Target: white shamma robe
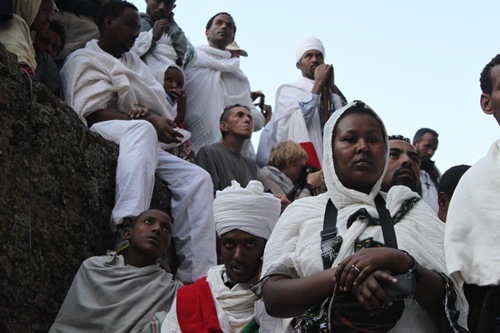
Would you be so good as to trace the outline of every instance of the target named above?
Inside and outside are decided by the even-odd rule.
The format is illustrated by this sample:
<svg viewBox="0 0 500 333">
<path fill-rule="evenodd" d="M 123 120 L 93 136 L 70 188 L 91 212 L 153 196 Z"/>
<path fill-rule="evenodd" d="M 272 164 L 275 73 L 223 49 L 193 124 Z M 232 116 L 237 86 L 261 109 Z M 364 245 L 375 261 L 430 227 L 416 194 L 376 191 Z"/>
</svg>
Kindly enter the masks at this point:
<svg viewBox="0 0 500 333">
<path fill-rule="evenodd" d="M 263 125 L 263 115 L 253 107 L 250 95 L 250 85 L 248 79 L 240 68 L 240 58 L 231 58 L 230 51 L 220 50 L 207 45 L 197 46 L 194 58 L 188 63 L 185 69 L 185 75 L 186 79 L 185 90 L 188 97 L 187 100 L 185 122 L 186 129 L 192 133 L 191 140 L 196 152 L 204 146 L 216 143 L 222 140 L 219 124 L 220 117 L 225 107 L 237 104 L 246 106 L 251 110 L 254 124 L 254 130 L 259 130 Z"/>
<path fill-rule="evenodd" d="M 498 243 L 500 236 L 499 222 L 500 218 L 500 208 L 499 204 L 500 196 L 500 177 L 498 173 L 500 169 L 500 139 L 492 144 L 487 155 L 470 168 L 462 177 L 456 188 L 448 210 L 445 239 L 446 259 L 448 271 L 461 285 L 465 282 L 469 284 L 474 284 L 479 286 L 500 285 L 500 247 Z"/>
<path fill-rule="evenodd" d="M 265 248 L 262 276 L 278 274 L 296 278 L 306 277 L 323 270 L 320 243 L 326 204 L 330 198 L 338 210 L 337 226 L 339 235 L 343 238 L 342 246 L 332 267 L 337 266 L 341 261 L 354 253 L 354 246 L 356 242 L 372 237 L 374 241 L 384 243 L 383 233 L 380 226 L 371 224 L 367 219 L 359 216 L 348 229 L 347 222 L 349 217 L 363 208 L 373 217 L 379 218 L 374 201 L 375 197 L 379 194 L 384 172 L 368 194 L 344 187 L 338 178 L 334 168 L 331 144 L 334 127 L 341 115 L 352 106 L 352 103 L 332 114 L 325 127 L 323 159 L 324 175 L 328 191 L 321 195 L 294 201 L 282 214 Z M 414 192 L 403 186 L 393 186 L 387 194 L 382 193 L 391 216 L 395 216 L 406 200 L 413 199 L 414 205 L 394 227 L 399 248 L 408 252 L 423 266 L 429 269 L 441 272 L 446 272 L 443 246 L 444 224 L 438 220 L 434 212 Z M 438 329 L 431 318 L 415 299 L 411 298 L 405 301 L 405 310 L 402 317 L 390 332 L 395 333 L 409 332 L 438 333 Z M 466 325 L 468 306 L 462 291 L 452 280 L 447 279 L 446 297 L 442 300 L 445 311 L 455 332 Z M 452 301 L 456 294 L 456 302 Z"/>
</svg>

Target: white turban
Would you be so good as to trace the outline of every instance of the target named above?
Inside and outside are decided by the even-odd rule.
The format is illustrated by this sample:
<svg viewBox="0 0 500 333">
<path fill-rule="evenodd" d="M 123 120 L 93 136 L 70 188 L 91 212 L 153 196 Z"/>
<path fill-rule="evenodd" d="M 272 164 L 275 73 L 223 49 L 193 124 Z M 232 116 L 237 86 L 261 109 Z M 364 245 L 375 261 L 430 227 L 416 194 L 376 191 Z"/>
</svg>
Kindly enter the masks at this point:
<svg viewBox="0 0 500 333">
<path fill-rule="evenodd" d="M 310 37 L 305 39 L 301 42 L 297 48 L 296 53 L 296 62 L 299 62 L 302 57 L 307 51 L 312 50 L 316 50 L 320 51 L 323 55 L 324 58 L 325 56 L 325 49 L 323 44 L 319 39 L 312 37 Z"/>
<path fill-rule="evenodd" d="M 233 180 L 231 185 L 222 191 L 217 191 L 214 203 L 214 217 L 216 230 L 219 236 L 230 231 L 237 229 L 265 239 L 269 238 L 274 227 L 279 218 L 281 207 L 281 201 L 269 193 L 264 193 L 264 187 L 260 182 L 254 180 L 250 181 L 246 188 L 242 188 L 239 183 Z"/>
</svg>

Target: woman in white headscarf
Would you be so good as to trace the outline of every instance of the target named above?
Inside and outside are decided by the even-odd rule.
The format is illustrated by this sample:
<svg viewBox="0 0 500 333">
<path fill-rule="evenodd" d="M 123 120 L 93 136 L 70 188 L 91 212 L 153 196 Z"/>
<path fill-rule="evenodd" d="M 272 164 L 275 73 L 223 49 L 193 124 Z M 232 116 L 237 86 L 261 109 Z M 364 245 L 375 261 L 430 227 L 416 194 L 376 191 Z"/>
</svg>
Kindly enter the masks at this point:
<svg viewBox="0 0 500 333">
<path fill-rule="evenodd" d="M 381 192 L 393 221 L 399 249 L 383 247 L 384 237 L 378 221 L 378 214 L 374 200 L 379 193 L 382 180 L 387 167 L 388 149 L 386 130 L 382 122 L 373 110 L 360 101 L 355 101 L 334 113 L 325 126 L 323 162 L 327 193 L 296 201 L 285 210 L 266 245 L 261 283 L 263 300 L 270 315 L 281 317 L 301 317 L 308 307 L 322 303 L 334 290 L 351 292 L 365 309 L 370 310 L 391 306 L 391 301 L 380 286 L 384 281 L 395 283 L 387 271 L 391 271 L 395 275 L 413 271 L 417 281 L 414 297 L 405 299 L 405 310 L 396 325 L 390 332 L 465 332 L 468 307 L 462 292 L 444 272 L 446 272 L 443 245 L 444 226 L 416 193 L 403 186 L 395 186 L 386 194 Z M 332 255 L 335 259 L 331 268 L 323 270 L 322 253 L 320 245 L 325 209 L 329 198 L 338 210 L 337 224 L 342 246 Z"/>
</svg>

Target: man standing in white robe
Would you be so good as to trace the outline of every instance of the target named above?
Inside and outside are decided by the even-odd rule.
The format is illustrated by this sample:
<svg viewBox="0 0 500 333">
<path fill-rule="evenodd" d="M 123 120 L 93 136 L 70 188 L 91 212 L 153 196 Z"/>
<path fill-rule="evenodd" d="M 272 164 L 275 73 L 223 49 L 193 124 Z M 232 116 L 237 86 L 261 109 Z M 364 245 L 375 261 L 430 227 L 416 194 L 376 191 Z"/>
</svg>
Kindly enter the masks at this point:
<svg viewBox="0 0 500 333">
<path fill-rule="evenodd" d="M 456 188 L 449 206 L 446 224 L 444 244 L 447 268 L 450 275 L 456 279 L 460 286 L 464 286 L 465 294 L 470 305 L 468 320 L 469 329 L 471 333 L 490 332 L 498 332 L 500 328 L 500 249 L 498 242 L 500 235 L 499 223 L 500 219 L 500 140 L 496 140 L 491 146 L 486 156 L 470 168 L 461 178 Z M 482 92 L 480 102 L 483 112 L 494 117 L 500 126 L 500 54 L 497 54 L 485 67 L 481 73 L 480 80 Z"/>
<path fill-rule="evenodd" d="M 264 123 L 264 118 L 261 112 L 254 108 L 252 103 L 250 85 L 248 79 L 240 68 L 240 59 L 236 57 L 231 57 L 231 53 L 225 49 L 234 39 L 236 28 L 233 18 L 227 13 L 218 13 L 209 20 L 206 27 L 206 34 L 208 45 L 197 46 L 193 59 L 186 64 L 185 71 L 186 80 L 185 89 L 186 93 L 189 97 L 187 101 L 185 123 L 186 129 L 191 132 L 191 139 L 196 153 L 204 146 L 220 142 L 222 138 L 219 127 L 219 122 L 222 112 L 227 106 L 239 104 L 247 107 L 251 110 L 254 123 L 254 131 L 260 130 Z M 244 155 L 251 156 L 255 155 L 249 139 L 243 151 Z"/>
<path fill-rule="evenodd" d="M 320 39 L 310 37 L 302 41 L 296 50 L 296 66 L 301 72 L 302 76 L 295 82 L 280 86 L 276 94 L 276 103 L 271 122 L 266 125 L 262 133 L 258 149 L 257 160 L 258 165 L 262 166 L 267 164 L 271 148 L 276 143 L 289 140 L 299 143 L 305 149 L 309 156 L 308 165 L 321 169 L 323 146 L 322 142 L 323 132 L 323 127 L 331 113 L 348 103 L 334 83 L 334 77 L 333 66 L 324 63 L 325 49 Z M 322 95 L 328 94 L 328 105 L 324 105 Z M 323 110 L 327 106 L 328 110 Z"/>
<path fill-rule="evenodd" d="M 168 107 L 164 89 L 137 55 L 129 51 L 139 33 L 139 15 L 136 7 L 128 2 L 111 0 L 104 4 L 98 21 L 101 34 L 100 39 L 90 41 L 85 48 L 76 51 L 69 56 L 61 72 L 61 77 L 65 100 L 78 114 L 91 131 L 119 145 L 119 154 L 117 163 L 115 204 L 111 218 L 111 228 L 122 230 L 124 220 L 137 215 L 149 208 L 156 173 L 165 181 L 172 194 L 171 207 L 173 222 L 172 237 L 180 264 L 175 277 L 181 281 L 190 283 L 202 276 L 216 263 L 215 242 L 215 230 L 213 222 L 212 183 L 209 174 L 197 166 L 176 157 L 159 148 L 159 141 L 165 143 L 179 142 L 179 134 L 175 129 L 172 114 L 167 113 Z"/>
</svg>

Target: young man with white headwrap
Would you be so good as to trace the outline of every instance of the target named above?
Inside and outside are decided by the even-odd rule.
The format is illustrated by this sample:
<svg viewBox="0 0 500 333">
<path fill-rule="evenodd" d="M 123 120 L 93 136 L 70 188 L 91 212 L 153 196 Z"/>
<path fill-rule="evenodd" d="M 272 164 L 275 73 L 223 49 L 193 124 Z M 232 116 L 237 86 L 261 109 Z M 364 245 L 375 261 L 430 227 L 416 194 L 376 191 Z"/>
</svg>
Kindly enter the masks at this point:
<svg viewBox="0 0 500 333">
<path fill-rule="evenodd" d="M 206 277 L 200 279 L 193 284 L 179 289 L 176 302 L 173 306 L 162 326 L 162 332 L 241 332 L 249 323 L 254 324 L 255 303 L 258 299 L 250 289 L 250 285 L 258 280 L 266 241 L 269 238 L 280 213 L 280 201 L 271 194 L 263 192 L 264 188 L 259 181 L 251 181 L 245 189 L 234 180 L 231 186 L 222 191 L 218 191 L 214 203 L 215 226 L 220 239 L 221 254 L 223 265 L 212 267 Z M 266 328 L 270 318 L 266 316 Z"/>
<path fill-rule="evenodd" d="M 276 94 L 276 106 L 270 123 L 266 125 L 262 133 L 257 154 L 257 163 L 261 166 L 266 165 L 272 146 L 278 142 L 289 140 L 300 143 L 309 155 L 308 164 L 321 170 L 323 127 L 331 114 L 348 102 L 334 83 L 333 65 L 324 64 L 325 50 L 323 44 L 319 39 L 310 37 L 304 40 L 299 45 L 296 52 L 296 66 L 301 72 L 302 76 L 295 82 L 280 86 Z M 328 107 L 324 102 L 322 96 L 328 93 Z"/>
</svg>

